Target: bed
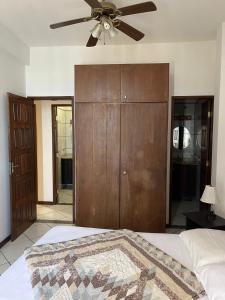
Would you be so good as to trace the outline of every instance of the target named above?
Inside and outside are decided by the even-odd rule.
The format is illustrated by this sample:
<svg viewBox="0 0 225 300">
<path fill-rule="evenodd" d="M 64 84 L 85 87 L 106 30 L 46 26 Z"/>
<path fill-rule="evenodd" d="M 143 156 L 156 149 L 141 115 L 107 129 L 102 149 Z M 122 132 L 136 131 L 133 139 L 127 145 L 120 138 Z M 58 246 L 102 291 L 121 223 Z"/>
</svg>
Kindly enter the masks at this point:
<svg viewBox="0 0 225 300">
<path fill-rule="evenodd" d="M 28 273 L 24 256 L 21 256 L 0 278 L 0 300 L 29 300 L 33 299 L 32 289 Z M 179 235 L 173 234 L 162 234 L 144 233 L 140 233 L 141 236 L 148 241 L 174 258 L 186 267 L 191 270 L 193 269 L 193 264 L 191 258 L 187 249 L 184 243 Z M 39 245 L 49 243 L 55 243 L 63 241 L 67 241 L 95 234 L 104 233 L 108 230 L 75 227 L 73 226 L 58 226 L 53 228 L 42 237 L 36 244 Z M 200 298 L 200 300 L 208 300 L 208 297 L 205 296 Z"/>
</svg>

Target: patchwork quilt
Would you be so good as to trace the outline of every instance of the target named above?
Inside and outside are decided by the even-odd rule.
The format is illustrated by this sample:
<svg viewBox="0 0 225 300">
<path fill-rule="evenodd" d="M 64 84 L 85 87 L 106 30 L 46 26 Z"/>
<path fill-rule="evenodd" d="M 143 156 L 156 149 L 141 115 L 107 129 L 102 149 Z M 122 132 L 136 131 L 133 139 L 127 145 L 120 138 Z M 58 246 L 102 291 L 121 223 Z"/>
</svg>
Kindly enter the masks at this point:
<svg viewBox="0 0 225 300">
<path fill-rule="evenodd" d="M 76 299 L 89 300 L 117 299 L 136 300 L 142 299 L 151 300 L 183 300 L 198 299 L 206 294 L 204 289 L 193 273 L 171 257 L 151 244 L 136 233 L 128 230 L 120 230 L 89 236 L 75 240 L 57 243 L 34 246 L 25 251 L 25 256 L 30 275 L 35 300 L 72 300 Z"/>
</svg>

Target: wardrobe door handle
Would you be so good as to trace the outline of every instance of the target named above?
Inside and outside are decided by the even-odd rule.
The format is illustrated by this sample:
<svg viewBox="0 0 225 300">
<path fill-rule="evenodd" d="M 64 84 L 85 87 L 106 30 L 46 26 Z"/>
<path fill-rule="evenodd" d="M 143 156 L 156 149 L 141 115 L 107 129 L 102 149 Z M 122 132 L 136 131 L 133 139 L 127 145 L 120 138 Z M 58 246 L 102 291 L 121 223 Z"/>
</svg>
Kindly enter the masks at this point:
<svg viewBox="0 0 225 300">
<path fill-rule="evenodd" d="M 127 171 L 123 171 L 123 174 L 124 176 L 127 175 Z"/>
</svg>

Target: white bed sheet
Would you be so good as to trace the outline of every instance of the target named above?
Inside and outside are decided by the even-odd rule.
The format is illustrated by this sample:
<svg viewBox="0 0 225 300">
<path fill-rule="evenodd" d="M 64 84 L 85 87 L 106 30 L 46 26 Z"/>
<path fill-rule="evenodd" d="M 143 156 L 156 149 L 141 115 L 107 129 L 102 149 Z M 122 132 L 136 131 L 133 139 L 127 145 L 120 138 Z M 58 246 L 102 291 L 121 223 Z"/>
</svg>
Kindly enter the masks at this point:
<svg viewBox="0 0 225 300">
<path fill-rule="evenodd" d="M 31 285 L 28 272 L 26 268 L 26 263 L 23 255 L 0 277 L 0 300 L 32 300 L 33 298 Z M 192 263 L 186 248 L 184 244 L 179 236 L 174 234 L 162 234 L 144 233 L 140 233 L 144 238 L 156 246 L 170 255 L 181 263 L 188 268 L 192 270 Z M 107 230 L 87 228 L 76 227 L 72 226 L 58 226 L 53 228 L 42 237 L 36 244 L 52 243 L 74 239 L 90 235 L 106 232 Z M 202 297 L 201 300 L 208 300 L 208 297 Z"/>
</svg>

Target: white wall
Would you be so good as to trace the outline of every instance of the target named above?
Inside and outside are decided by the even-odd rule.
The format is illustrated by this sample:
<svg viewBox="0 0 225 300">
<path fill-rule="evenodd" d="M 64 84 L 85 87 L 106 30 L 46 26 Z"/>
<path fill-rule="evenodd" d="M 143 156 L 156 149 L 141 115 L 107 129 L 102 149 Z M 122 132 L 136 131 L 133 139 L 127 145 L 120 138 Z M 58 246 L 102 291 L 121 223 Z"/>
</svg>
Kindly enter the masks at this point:
<svg viewBox="0 0 225 300">
<path fill-rule="evenodd" d="M 52 145 L 52 112 L 51 108 L 52 104 L 58 105 L 65 104 L 71 104 L 71 101 L 50 101 L 45 100 L 41 101 L 35 101 L 36 107 L 36 113 L 37 135 L 37 158 L 38 180 L 38 201 L 49 202 L 53 202 L 53 168 Z"/>
<path fill-rule="evenodd" d="M 214 131 L 213 154 L 213 160 L 212 181 L 212 185 L 216 186 L 217 194 L 216 213 L 221 216 L 225 218 L 225 22 L 218 31 L 217 50 L 217 61 L 216 92 L 215 101 L 214 124 Z"/>
<path fill-rule="evenodd" d="M 67 47 L 31 48 L 31 62 L 27 69 L 27 93 L 29 96 L 40 95 L 50 96 L 67 95 L 74 95 L 74 64 L 131 63 L 169 62 L 171 65 L 171 93 L 174 95 L 201 95 L 205 94 L 209 95 L 214 93 L 215 59 L 215 42 L 196 42 L 194 43 L 170 43 L 144 44 L 117 46 L 101 46 L 94 48 L 78 47 Z"/>
<path fill-rule="evenodd" d="M 213 95 L 215 88 L 215 70 L 216 48 L 216 42 L 172 43 L 142 44 L 133 45 L 105 46 L 101 46 L 89 49 L 83 46 L 65 47 L 55 47 L 31 48 L 30 56 L 31 62 L 27 69 L 27 94 L 30 96 L 63 96 L 74 95 L 74 65 L 77 64 L 140 63 L 160 63 L 158 62 L 170 63 L 170 91 L 171 95 Z M 168 161 L 167 192 L 167 205 L 169 204 L 169 171 L 170 141 L 168 136 Z M 171 108 L 169 104 L 168 132 L 170 132 L 170 122 Z M 167 220 L 169 211 L 167 206 Z"/>
<path fill-rule="evenodd" d="M 26 94 L 25 69 L 25 60 L 28 61 L 29 59 L 28 55 L 29 51 L 27 47 L 22 42 L 20 43 L 17 38 L 6 30 L 0 24 L 0 37 L 1 35 L 0 44 L 0 191 L 1 195 L 0 200 L 0 242 L 10 235 L 11 228 L 10 227 L 10 203 L 9 180 L 9 166 L 8 143 L 8 109 L 7 92 L 18 94 L 22 96 Z M 10 50 L 9 52 L 7 47 L 9 44 L 14 46 L 19 48 L 19 52 L 13 56 Z"/>
</svg>

